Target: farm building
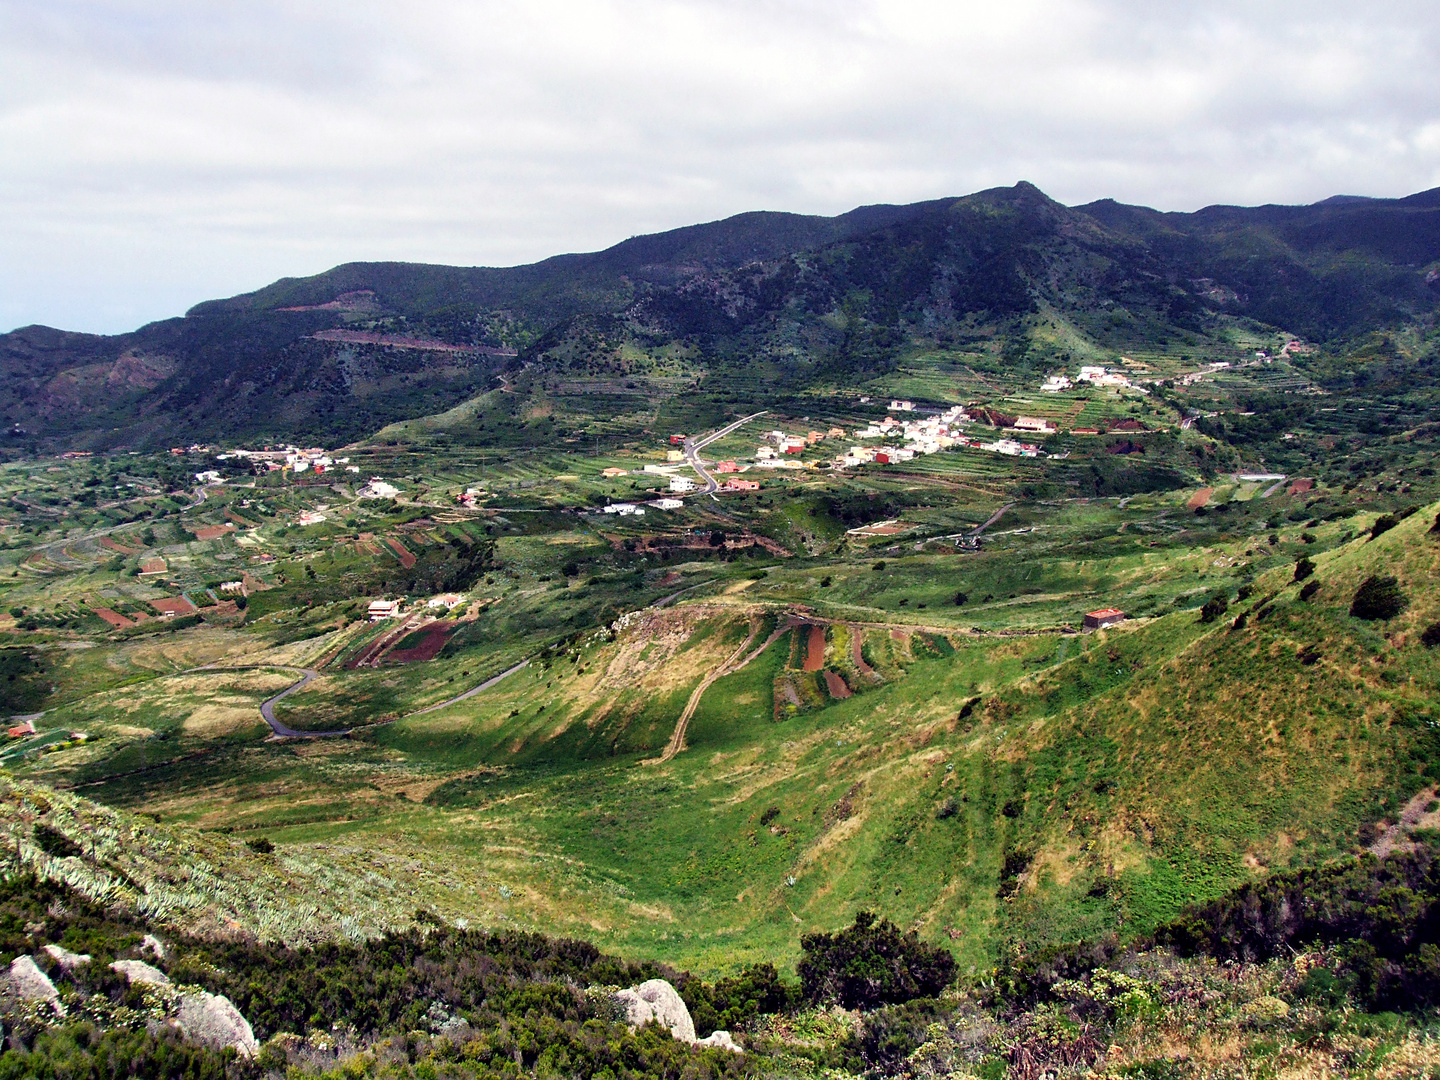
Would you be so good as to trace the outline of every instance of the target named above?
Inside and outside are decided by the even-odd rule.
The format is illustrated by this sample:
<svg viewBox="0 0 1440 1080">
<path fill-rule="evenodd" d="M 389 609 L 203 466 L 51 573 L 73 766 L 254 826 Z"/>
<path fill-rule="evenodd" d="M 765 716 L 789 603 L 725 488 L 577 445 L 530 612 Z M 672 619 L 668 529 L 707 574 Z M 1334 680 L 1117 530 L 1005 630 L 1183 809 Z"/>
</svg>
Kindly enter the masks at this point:
<svg viewBox="0 0 1440 1080">
<path fill-rule="evenodd" d="M 1087 630 L 1093 630 L 1117 624 L 1123 622 L 1126 617 L 1124 613 L 1118 609 L 1112 608 L 1105 608 L 1087 613 L 1083 619 L 1083 628 Z"/>
<path fill-rule="evenodd" d="M 371 600 L 368 609 L 368 615 L 372 622 L 399 616 L 401 612 L 402 600 Z"/>
<path fill-rule="evenodd" d="M 23 723 L 9 728 L 6 734 L 11 738 L 20 738 L 35 734 L 35 729 L 33 720 L 27 720 Z"/>
</svg>

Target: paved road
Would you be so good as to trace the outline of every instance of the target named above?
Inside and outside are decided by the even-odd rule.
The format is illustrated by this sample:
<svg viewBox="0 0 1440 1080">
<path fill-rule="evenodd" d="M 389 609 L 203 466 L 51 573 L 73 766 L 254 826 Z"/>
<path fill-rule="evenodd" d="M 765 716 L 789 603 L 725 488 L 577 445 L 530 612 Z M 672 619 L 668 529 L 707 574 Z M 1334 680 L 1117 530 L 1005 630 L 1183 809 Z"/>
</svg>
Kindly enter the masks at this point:
<svg viewBox="0 0 1440 1080">
<path fill-rule="evenodd" d="M 302 689 L 319 676 L 318 671 L 311 669 L 280 667 L 279 669 L 298 673 L 302 675 L 301 679 L 283 691 L 262 703 L 261 708 L 262 715 L 276 736 L 284 738 L 311 738 L 346 735 L 350 729 L 316 732 L 295 730 L 278 721 L 274 713 L 274 705 L 284 698 Z"/>
<path fill-rule="evenodd" d="M 765 410 L 742 418 L 729 425 L 701 438 L 687 438 L 682 446 L 687 463 L 705 482 L 705 486 L 699 494 L 711 494 L 719 489 L 719 483 L 709 472 L 698 456 L 698 451 L 716 440 L 729 434 L 751 420 L 766 414 Z"/>
<path fill-rule="evenodd" d="M 531 661 L 526 659 L 474 687 L 469 690 L 439 703 L 427 707 L 407 715 L 413 716 L 420 715 L 447 707 L 477 694 L 495 685 L 512 674 L 521 670 L 528 666 Z"/>
</svg>

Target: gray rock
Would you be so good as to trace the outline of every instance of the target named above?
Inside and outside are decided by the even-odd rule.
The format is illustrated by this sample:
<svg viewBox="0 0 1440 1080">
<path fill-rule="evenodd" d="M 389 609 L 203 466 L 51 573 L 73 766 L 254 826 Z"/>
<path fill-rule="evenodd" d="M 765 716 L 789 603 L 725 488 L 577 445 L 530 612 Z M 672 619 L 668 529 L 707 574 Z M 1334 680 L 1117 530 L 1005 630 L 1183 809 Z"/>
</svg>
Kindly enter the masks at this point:
<svg viewBox="0 0 1440 1080">
<path fill-rule="evenodd" d="M 743 1049 L 735 1043 L 728 1031 L 717 1029 L 704 1039 L 698 1041 L 697 1045 L 723 1049 L 743 1054 Z"/>
<path fill-rule="evenodd" d="M 60 1017 L 66 1015 L 65 1007 L 59 1000 L 58 991 L 47 975 L 36 964 L 33 957 L 26 955 L 15 957 L 10 966 L 10 980 L 18 996 L 25 1001 L 47 1002 Z"/>
<path fill-rule="evenodd" d="M 125 976 L 130 983 L 162 985 L 169 985 L 169 978 L 161 971 L 149 964 L 138 960 L 117 960 L 110 965 L 111 969 Z"/>
<path fill-rule="evenodd" d="M 153 953 L 156 959 L 163 961 L 168 958 L 168 952 L 164 944 L 155 936 L 147 933 L 141 940 L 141 953 L 148 951 Z"/>
<path fill-rule="evenodd" d="M 69 971 L 77 967 L 91 962 L 91 956 L 87 954 L 76 954 L 56 944 L 47 944 L 44 949 L 64 970 Z"/>
<path fill-rule="evenodd" d="M 664 980 L 652 979 L 632 988 L 619 991 L 614 996 L 626 1009 L 626 1022 L 633 1027 L 639 1027 L 653 1019 L 669 1029 L 674 1038 L 692 1044 L 696 1042 L 694 1024 L 685 1004 L 671 984 Z"/>
<path fill-rule="evenodd" d="M 182 1030 L 187 1037 L 219 1049 L 234 1047 L 242 1056 L 253 1057 L 259 1048 L 250 1024 L 229 999 L 223 996 L 200 991 L 182 994 L 177 1012 L 177 1019 Z"/>
</svg>

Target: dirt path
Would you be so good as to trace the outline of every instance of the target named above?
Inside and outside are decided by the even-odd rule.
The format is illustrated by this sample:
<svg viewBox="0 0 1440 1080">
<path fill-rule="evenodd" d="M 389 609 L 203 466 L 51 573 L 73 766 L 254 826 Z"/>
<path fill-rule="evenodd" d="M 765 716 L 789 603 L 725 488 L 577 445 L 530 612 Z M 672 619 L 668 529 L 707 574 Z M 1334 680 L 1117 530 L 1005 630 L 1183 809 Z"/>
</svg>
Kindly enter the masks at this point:
<svg viewBox="0 0 1440 1080">
<path fill-rule="evenodd" d="M 641 764 L 664 764 L 686 748 L 684 739 L 688 724 L 706 690 L 721 677 L 741 670 L 792 627 L 787 623 L 777 627 L 761 646 L 747 655 L 746 651 L 752 643 L 759 631 L 759 624 L 757 620 L 751 624 L 750 632 L 740 646 L 725 662 L 706 676 L 691 694 L 666 747 L 659 758 L 643 760 Z"/>
<path fill-rule="evenodd" d="M 1382 829 L 1377 840 L 1369 847 L 1369 851 L 1382 858 L 1398 850 L 1413 850 L 1415 844 L 1408 834 L 1411 829 L 1425 827 L 1434 828 L 1440 821 L 1440 811 L 1430 812 L 1427 807 L 1437 798 L 1437 790 L 1433 785 L 1424 789 L 1411 798 L 1402 809 L 1395 824 L 1381 823 Z"/>
</svg>

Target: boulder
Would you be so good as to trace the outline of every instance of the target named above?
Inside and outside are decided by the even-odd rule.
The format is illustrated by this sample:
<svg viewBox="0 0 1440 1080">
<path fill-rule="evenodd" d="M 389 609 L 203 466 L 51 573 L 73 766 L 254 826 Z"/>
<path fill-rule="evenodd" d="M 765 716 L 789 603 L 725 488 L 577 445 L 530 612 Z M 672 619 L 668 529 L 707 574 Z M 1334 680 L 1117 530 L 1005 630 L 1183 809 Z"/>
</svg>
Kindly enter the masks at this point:
<svg viewBox="0 0 1440 1080">
<path fill-rule="evenodd" d="M 146 933 L 142 939 L 140 949 L 142 953 L 149 951 L 159 960 L 163 962 L 168 958 L 168 952 L 163 942 L 152 934 Z"/>
<path fill-rule="evenodd" d="M 697 1045 L 723 1049 L 737 1053 L 744 1053 L 743 1049 L 735 1042 L 728 1031 L 717 1029 L 704 1039 L 698 1040 Z"/>
<path fill-rule="evenodd" d="M 88 964 L 92 959 L 90 955 L 74 953 L 57 944 L 47 944 L 44 949 L 65 971 L 69 971 L 80 965 Z"/>
<path fill-rule="evenodd" d="M 259 1049 L 251 1025 L 227 997 L 202 991 L 182 993 L 177 1012 L 177 1019 L 181 1029 L 187 1037 L 219 1049 L 234 1047 L 243 1057 L 253 1057 Z"/>
<path fill-rule="evenodd" d="M 10 966 L 10 981 L 16 993 L 22 1000 L 48 1003 L 58 1015 L 64 1016 L 67 1010 L 59 1000 L 58 991 L 47 975 L 37 966 L 33 957 L 28 955 L 16 956 Z"/>
<path fill-rule="evenodd" d="M 692 1044 L 696 1042 L 694 1025 L 685 1003 L 671 984 L 664 980 L 652 979 L 632 988 L 618 991 L 614 997 L 626 1008 L 626 1023 L 633 1027 L 639 1027 L 654 1019 L 669 1029 L 674 1038 Z"/>
<path fill-rule="evenodd" d="M 110 965 L 111 969 L 125 976 L 131 984 L 139 983 L 144 984 L 169 985 L 169 978 L 161 971 L 149 964 L 138 960 L 117 960 Z"/>
</svg>

